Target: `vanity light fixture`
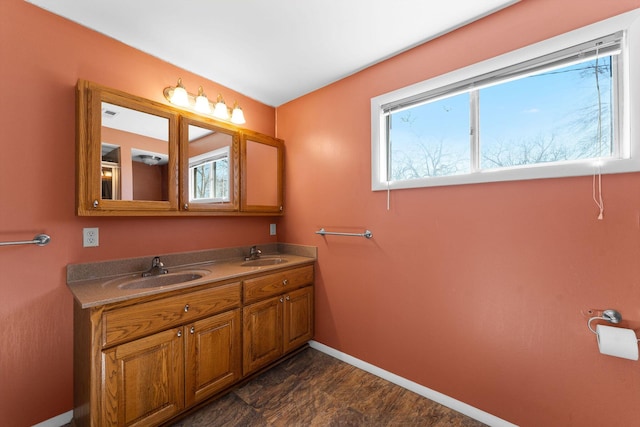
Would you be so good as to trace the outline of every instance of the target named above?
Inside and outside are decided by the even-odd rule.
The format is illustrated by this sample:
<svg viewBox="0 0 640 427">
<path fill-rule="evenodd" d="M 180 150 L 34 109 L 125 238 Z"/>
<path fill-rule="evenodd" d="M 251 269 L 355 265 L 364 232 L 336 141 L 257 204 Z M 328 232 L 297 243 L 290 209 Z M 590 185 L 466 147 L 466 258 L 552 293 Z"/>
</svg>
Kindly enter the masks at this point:
<svg viewBox="0 0 640 427">
<path fill-rule="evenodd" d="M 211 115 L 218 119 L 228 121 L 240 125 L 246 123 L 243 112 L 235 101 L 233 110 L 229 109 L 219 93 L 215 105 L 209 100 L 200 85 L 197 95 L 192 94 L 188 92 L 182 83 L 182 79 L 180 77 L 175 87 L 169 86 L 163 90 L 164 97 L 171 103 L 178 106 L 192 109 L 199 113 Z"/>
</svg>

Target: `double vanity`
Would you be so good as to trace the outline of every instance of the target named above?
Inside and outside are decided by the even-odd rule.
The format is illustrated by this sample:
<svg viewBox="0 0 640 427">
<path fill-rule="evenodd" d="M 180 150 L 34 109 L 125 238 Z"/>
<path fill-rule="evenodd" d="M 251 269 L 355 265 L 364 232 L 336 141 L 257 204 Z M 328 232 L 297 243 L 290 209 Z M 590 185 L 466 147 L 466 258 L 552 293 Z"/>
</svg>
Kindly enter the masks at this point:
<svg viewBox="0 0 640 427">
<path fill-rule="evenodd" d="M 67 266 L 67 283 L 74 296 L 74 426 L 140 426 L 164 424 L 220 395 L 299 349 L 313 337 L 315 247 L 271 243 L 258 248 L 232 248 Z M 77 216 L 279 216 L 284 214 L 284 141 L 200 114 L 180 109 L 81 79 L 77 83 L 76 208 Z"/>
<path fill-rule="evenodd" d="M 124 260 L 72 265 L 67 266 L 67 283 L 74 296 L 74 422 L 76 426 L 134 426 L 162 424 L 224 393 L 240 382 L 262 371 L 303 346 L 313 337 L 314 311 L 314 267 L 317 254 L 314 247 L 283 244 L 268 244 L 260 247 L 262 254 L 249 257 L 250 248 L 221 249 Z"/>
</svg>

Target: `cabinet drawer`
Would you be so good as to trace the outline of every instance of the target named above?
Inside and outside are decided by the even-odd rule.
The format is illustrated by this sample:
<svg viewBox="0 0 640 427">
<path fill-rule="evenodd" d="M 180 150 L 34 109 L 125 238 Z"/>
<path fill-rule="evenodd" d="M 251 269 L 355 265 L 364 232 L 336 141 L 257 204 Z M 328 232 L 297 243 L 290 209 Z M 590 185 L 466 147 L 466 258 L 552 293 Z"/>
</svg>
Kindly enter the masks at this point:
<svg viewBox="0 0 640 427">
<path fill-rule="evenodd" d="M 103 347 L 127 341 L 213 314 L 240 306 L 241 283 L 233 283 L 225 285 L 139 304 L 104 312 L 102 317 L 103 331 Z"/>
<path fill-rule="evenodd" d="M 314 266 L 306 266 L 267 275 L 244 281 L 244 302 L 249 303 L 276 295 L 313 283 L 314 279 Z"/>
</svg>

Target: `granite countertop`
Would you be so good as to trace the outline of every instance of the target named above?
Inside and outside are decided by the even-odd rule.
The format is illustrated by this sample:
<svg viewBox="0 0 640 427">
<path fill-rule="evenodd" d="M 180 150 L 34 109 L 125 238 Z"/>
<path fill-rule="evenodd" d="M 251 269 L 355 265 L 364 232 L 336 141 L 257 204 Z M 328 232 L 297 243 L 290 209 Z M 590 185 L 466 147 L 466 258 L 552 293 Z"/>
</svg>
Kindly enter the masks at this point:
<svg viewBox="0 0 640 427">
<path fill-rule="evenodd" d="M 158 255 L 170 274 L 185 272 L 198 273 L 201 278 L 180 283 L 150 288 L 134 289 L 122 289 L 118 287 L 131 280 L 141 277 L 141 273 L 149 269 L 152 257 L 135 258 L 84 264 L 71 264 L 67 266 L 67 284 L 75 298 L 83 309 L 104 305 L 181 289 L 194 288 L 201 285 L 219 281 L 224 281 L 279 269 L 314 263 L 318 257 L 316 247 L 278 243 L 258 246 L 263 253 L 260 258 L 283 257 L 287 262 L 263 266 L 242 266 L 245 257 L 249 252 L 249 247 L 221 249 L 174 254 Z"/>
</svg>

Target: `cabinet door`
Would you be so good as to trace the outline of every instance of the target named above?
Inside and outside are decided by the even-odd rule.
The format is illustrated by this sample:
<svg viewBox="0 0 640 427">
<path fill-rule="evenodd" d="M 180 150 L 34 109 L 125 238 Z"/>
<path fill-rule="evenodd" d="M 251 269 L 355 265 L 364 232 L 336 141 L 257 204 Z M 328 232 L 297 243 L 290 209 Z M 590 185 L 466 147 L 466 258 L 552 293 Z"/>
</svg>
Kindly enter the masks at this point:
<svg viewBox="0 0 640 427">
<path fill-rule="evenodd" d="M 240 357 L 241 337 L 240 310 L 238 309 L 198 321 L 186 327 L 186 345 L 185 398 L 187 406 L 200 402 L 238 380 L 241 375 Z"/>
<path fill-rule="evenodd" d="M 314 310 L 313 287 L 307 287 L 289 293 L 285 295 L 284 310 L 284 351 L 285 353 L 303 344 L 313 338 L 314 324 L 314 320 L 313 316 Z"/>
<path fill-rule="evenodd" d="M 163 215 L 178 209 L 177 181 L 178 157 L 178 114 L 162 104 L 79 79 L 77 87 L 78 102 L 77 115 L 77 150 L 76 165 L 77 187 L 77 212 L 79 216 L 94 215 Z"/>
<path fill-rule="evenodd" d="M 239 139 L 238 132 L 231 127 L 219 122 L 202 117 L 188 116 L 184 112 L 180 119 L 180 209 L 192 211 L 237 211 L 239 206 Z"/>
<path fill-rule="evenodd" d="M 283 297 L 274 297 L 248 306 L 243 309 L 244 336 L 243 351 L 243 372 L 245 375 L 266 365 L 279 357 L 282 353 L 282 335 Z"/>
<path fill-rule="evenodd" d="M 103 352 L 104 377 L 103 388 L 103 426 L 115 425 L 124 426 L 156 425 L 178 413 L 184 406 L 184 358 L 183 327 L 165 331 L 118 346 Z"/>
<path fill-rule="evenodd" d="M 253 132 L 244 131 L 241 136 L 241 212 L 248 212 L 282 214 L 284 209 L 283 200 L 284 174 L 284 144 L 282 140 Z"/>
</svg>

